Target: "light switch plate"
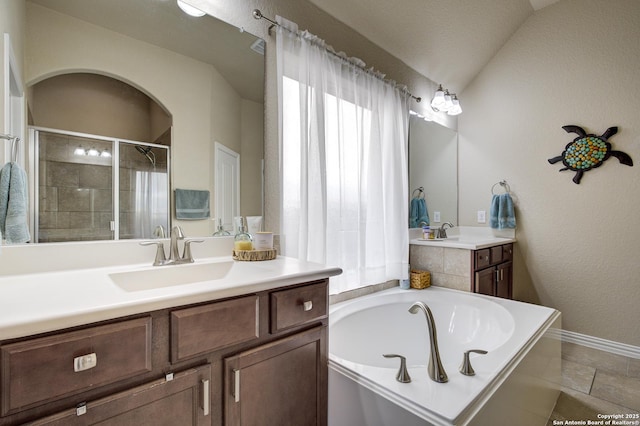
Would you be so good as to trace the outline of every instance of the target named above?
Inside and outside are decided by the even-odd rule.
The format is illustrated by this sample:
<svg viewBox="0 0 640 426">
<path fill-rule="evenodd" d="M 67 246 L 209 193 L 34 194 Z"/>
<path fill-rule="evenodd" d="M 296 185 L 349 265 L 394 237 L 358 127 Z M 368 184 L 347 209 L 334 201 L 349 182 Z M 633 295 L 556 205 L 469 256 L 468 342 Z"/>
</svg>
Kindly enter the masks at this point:
<svg viewBox="0 0 640 426">
<path fill-rule="evenodd" d="M 440 211 L 434 211 L 434 216 L 433 221 L 437 223 L 441 221 Z"/>
<path fill-rule="evenodd" d="M 478 210 L 480 211 L 477 211 L 477 222 L 480 223 L 486 223 L 486 211 L 482 210 Z"/>
</svg>

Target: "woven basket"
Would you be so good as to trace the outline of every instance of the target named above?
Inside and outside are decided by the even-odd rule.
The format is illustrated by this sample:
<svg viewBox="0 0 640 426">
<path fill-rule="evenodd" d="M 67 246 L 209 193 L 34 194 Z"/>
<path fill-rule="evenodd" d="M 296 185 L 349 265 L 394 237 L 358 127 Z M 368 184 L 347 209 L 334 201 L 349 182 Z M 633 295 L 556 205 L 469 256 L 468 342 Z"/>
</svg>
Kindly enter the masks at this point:
<svg viewBox="0 0 640 426">
<path fill-rule="evenodd" d="M 233 259 L 241 261 L 260 261 L 271 260 L 275 259 L 277 255 L 277 251 L 274 249 L 270 249 L 266 250 L 233 250 Z"/>
<path fill-rule="evenodd" d="M 423 289 L 431 286 L 431 276 L 429 271 L 411 270 L 410 273 L 410 284 L 411 288 L 419 289 Z"/>
</svg>

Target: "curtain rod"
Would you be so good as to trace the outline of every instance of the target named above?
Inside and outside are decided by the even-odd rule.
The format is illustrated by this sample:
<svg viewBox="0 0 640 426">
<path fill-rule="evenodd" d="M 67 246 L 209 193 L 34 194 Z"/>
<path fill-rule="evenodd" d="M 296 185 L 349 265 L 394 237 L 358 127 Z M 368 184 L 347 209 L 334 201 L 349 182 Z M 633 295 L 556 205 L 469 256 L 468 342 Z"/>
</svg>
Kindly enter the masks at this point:
<svg viewBox="0 0 640 426">
<path fill-rule="evenodd" d="M 270 29 L 274 26 L 283 27 L 279 23 L 263 15 L 259 9 L 254 9 L 252 13 L 254 18 L 258 20 L 263 19 L 267 21 L 272 24 L 269 29 Z M 359 65 L 348 62 L 351 64 L 383 81 L 388 82 L 384 77 L 379 76 L 367 69 Z M 408 95 L 417 102 L 420 103 L 423 98 L 415 96 L 407 90 L 405 90 Z M 325 48 L 328 52 L 337 57 L 343 60 L 346 59 L 332 51 Z"/>
</svg>

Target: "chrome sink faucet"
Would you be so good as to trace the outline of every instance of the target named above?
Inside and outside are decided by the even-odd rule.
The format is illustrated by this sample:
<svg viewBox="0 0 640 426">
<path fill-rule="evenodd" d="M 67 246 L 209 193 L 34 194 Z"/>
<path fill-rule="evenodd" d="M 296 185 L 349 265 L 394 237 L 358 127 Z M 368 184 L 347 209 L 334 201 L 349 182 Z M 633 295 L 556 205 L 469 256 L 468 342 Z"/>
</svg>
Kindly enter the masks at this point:
<svg viewBox="0 0 640 426">
<path fill-rule="evenodd" d="M 441 228 L 438 228 L 436 237 L 439 238 L 446 239 L 447 237 L 447 235 L 445 225 L 449 226 L 449 228 L 453 228 L 455 226 L 449 222 L 445 222 L 439 227 Z"/>
<path fill-rule="evenodd" d="M 429 307 L 424 303 L 420 301 L 416 301 L 409 309 L 410 314 L 415 314 L 421 309 L 424 313 L 427 321 L 427 325 L 430 343 L 430 352 L 428 364 L 428 374 L 433 381 L 440 383 L 446 383 L 448 379 L 447 373 L 442 365 L 439 352 L 437 338 L 437 334 L 435 322 L 433 315 Z"/>
<path fill-rule="evenodd" d="M 140 242 L 140 245 L 146 246 L 149 245 L 157 245 L 157 250 L 153 266 L 159 266 L 189 263 L 193 263 L 194 261 L 191 251 L 191 243 L 200 243 L 205 241 L 202 239 L 185 239 L 185 235 L 180 226 L 174 226 L 171 231 L 170 246 L 170 255 L 169 259 L 166 259 L 163 242 L 157 240 Z M 184 240 L 184 246 L 182 255 L 179 254 L 178 240 Z"/>
<path fill-rule="evenodd" d="M 175 263 L 181 259 L 179 252 L 178 244 L 178 240 L 183 240 L 185 236 L 181 227 L 179 226 L 175 226 L 171 229 L 170 238 L 170 254 L 169 263 Z"/>
</svg>

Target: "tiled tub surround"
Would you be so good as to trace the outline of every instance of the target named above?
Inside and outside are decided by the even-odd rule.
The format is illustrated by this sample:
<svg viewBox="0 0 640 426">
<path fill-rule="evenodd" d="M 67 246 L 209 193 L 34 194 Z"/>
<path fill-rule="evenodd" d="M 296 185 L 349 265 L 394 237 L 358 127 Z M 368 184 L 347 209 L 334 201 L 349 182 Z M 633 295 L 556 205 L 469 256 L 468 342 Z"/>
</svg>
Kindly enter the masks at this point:
<svg viewBox="0 0 640 426">
<path fill-rule="evenodd" d="M 455 227 L 447 230 L 449 238 L 436 241 L 422 241 L 421 229 L 410 229 L 410 251 L 409 262 L 412 269 L 427 270 L 431 272 L 431 284 L 437 286 L 470 292 L 471 272 L 472 268 L 470 250 L 474 250 L 515 242 L 515 230 L 506 230 L 498 231 L 490 228 L 476 227 Z"/>
</svg>

